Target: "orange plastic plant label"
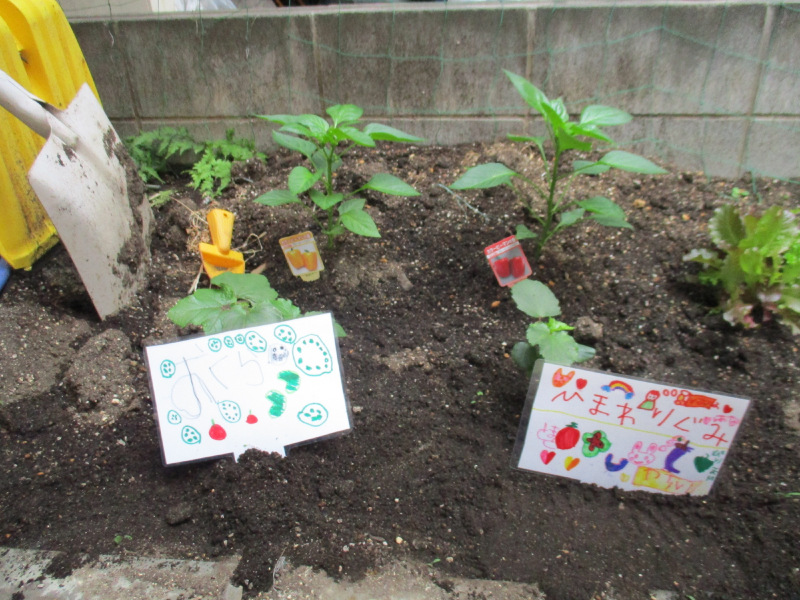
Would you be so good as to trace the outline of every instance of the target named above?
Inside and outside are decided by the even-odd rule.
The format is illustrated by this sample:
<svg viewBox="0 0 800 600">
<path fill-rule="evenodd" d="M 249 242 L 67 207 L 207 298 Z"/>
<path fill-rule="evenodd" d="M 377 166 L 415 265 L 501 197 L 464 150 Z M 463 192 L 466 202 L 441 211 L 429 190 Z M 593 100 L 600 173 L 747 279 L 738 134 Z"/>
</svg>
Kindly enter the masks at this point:
<svg viewBox="0 0 800 600">
<path fill-rule="evenodd" d="M 294 276 L 299 276 L 306 280 L 310 280 L 317 279 L 320 271 L 324 270 L 324 266 L 320 257 L 317 245 L 312 233 L 308 231 L 281 239 L 280 238 L 279 242 L 292 272 Z M 315 274 L 315 277 L 308 277 Z"/>
<path fill-rule="evenodd" d="M 513 235 L 485 248 L 484 252 L 496 277 L 499 284 L 504 287 L 509 287 L 528 277 L 532 274 L 532 270 L 518 241 Z"/>
</svg>

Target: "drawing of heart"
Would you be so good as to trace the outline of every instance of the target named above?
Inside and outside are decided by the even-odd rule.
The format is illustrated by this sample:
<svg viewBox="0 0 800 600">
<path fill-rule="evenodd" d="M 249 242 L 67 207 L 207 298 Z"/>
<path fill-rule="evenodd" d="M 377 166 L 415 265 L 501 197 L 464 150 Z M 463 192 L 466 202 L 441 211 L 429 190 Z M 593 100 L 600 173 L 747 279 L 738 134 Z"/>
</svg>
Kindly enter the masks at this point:
<svg viewBox="0 0 800 600">
<path fill-rule="evenodd" d="M 620 476 L 620 480 L 623 482 L 625 482 L 629 481 L 630 477 L 631 476 L 626 473 L 622 473 Z"/>
<path fill-rule="evenodd" d="M 586 379 L 581 378 L 576 380 L 576 386 L 578 390 L 580 390 L 584 389 L 587 384 L 588 383 Z"/>
<path fill-rule="evenodd" d="M 540 455 L 542 461 L 545 465 L 549 464 L 555 456 L 555 452 L 551 451 L 543 450 Z"/>
<path fill-rule="evenodd" d="M 580 462 L 580 458 L 568 457 L 565 460 L 565 467 L 567 471 L 569 471 L 576 467 L 577 467 Z"/>
<path fill-rule="evenodd" d="M 731 413 L 733 410 L 733 408 L 729 405 L 726 404 L 723 408 L 723 412 L 726 414 Z"/>
</svg>

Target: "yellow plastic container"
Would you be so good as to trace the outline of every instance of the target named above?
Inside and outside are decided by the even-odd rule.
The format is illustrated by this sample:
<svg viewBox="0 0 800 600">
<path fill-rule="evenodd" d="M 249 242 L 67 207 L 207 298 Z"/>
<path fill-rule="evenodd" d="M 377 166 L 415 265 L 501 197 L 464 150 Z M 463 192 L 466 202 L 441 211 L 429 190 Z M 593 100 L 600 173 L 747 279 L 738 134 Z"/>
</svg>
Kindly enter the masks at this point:
<svg viewBox="0 0 800 600">
<path fill-rule="evenodd" d="M 88 84 L 97 97 L 97 91 L 77 41 L 61 9 L 56 0 L 0 0 L 0 67 L 25 88 L 49 103 L 61 109 L 66 108 L 84 83 Z M 0 254 L 13 268 L 28 268 L 43 254 L 58 241 L 55 229 L 28 182 L 27 173 L 44 144 L 44 139 L 33 132 L 6 111 L 0 107 L 0 223 Z"/>
</svg>

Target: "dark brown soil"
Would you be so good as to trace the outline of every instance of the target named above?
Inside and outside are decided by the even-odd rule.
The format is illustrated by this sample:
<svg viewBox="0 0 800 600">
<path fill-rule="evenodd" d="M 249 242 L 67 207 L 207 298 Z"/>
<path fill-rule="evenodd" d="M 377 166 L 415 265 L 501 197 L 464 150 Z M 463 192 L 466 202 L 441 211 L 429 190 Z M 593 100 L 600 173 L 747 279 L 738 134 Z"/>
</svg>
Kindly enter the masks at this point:
<svg viewBox="0 0 800 600">
<path fill-rule="evenodd" d="M 315 226 L 296 206 L 268 209 L 250 201 L 265 190 L 282 187 L 296 159 L 282 154 L 270 158 L 266 169 L 247 169 L 248 183 L 231 187 L 218 204 L 237 213 L 235 246 L 246 244 L 249 269 L 266 262 L 265 274 L 277 290 L 304 310 L 332 310 L 349 335 L 340 342 L 348 393 L 357 413 L 351 435 L 294 450 L 286 460 L 252 451 L 236 463 L 226 460 L 173 468 L 163 468 L 140 352 L 143 341 L 167 339 L 172 333 L 162 318 L 168 299 L 185 296 L 197 272 L 198 256 L 186 248 L 189 211 L 200 198 L 180 186 L 176 201 L 157 211 L 152 282 L 136 307 L 104 323 L 98 322 L 80 286 L 69 282 L 69 261 L 63 251 L 50 254 L 29 273 L 16 273 L 0 301 L 0 315 L 11 307 L 87 321 L 94 336 L 109 328 L 120 329 L 132 340 L 136 390 L 143 408 L 125 412 L 113 425 L 99 426 L 77 421 L 63 385 L 3 407 L 0 435 L 0 533 L 4 545 L 66 551 L 72 559 L 59 565 L 62 575 L 84 554 L 115 552 L 176 557 L 242 554 L 237 579 L 252 593 L 269 588 L 278 556 L 355 578 L 390 558 L 411 558 L 433 563 L 443 574 L 537 582 L 551 599 L 646 598 L 649 590 L 667 589 L 698 599 L 800 598 L 800 499 L 782 494 L 800 491 L 797 433 L 789 428 L 783 412 L 798 402 L 797 339 L 773 321 L 754 331 L 735 330 L 710 311 L 715 295 L 688 281 L 694 270 L 680 261 L 685 252 L 706 243 L 705 223 L 735 185 L 686 172 L 651 178 L 621 173 L 586 178 L 573 192 L 583 197 L 603 192 L 627 210 L 634 231 L 582 224 L 557 237 L 534 269 L 536 278 L 552 286 L 569 324 L 586 315 L 605 326 L 591 367 L 750 397 L 755 401 L 712 494 L 704 499 L 618 492 L 510 469 L 511 454 L 528 382 L 507 355 L 530 321 L 496 283 L 481 250 L 511 233 L 526 216 L 506 188 L 462 195 L 484 214 L 473 213 L 437 184 L 450 184 L 467 166 L 497 159 L 537 177 L 542 167 L 523 150 L 499 145 L 446 148 L 387 147 L 353 154 L 338 176 L 343 185 L 356 185 L 384 169 L 412 182 L 423 194 L 409 200 L 366 194 L 383 237 L 379 240 L 345 236 L 334 251 L 322 251 L 327 271 L 311 285 L 290 276 L 276 239 Z M 783 183 L 757 181 L 764 203 L 800 204 L 798 190 Z M 31 335 L 48 336 L 33 316 L 26 322 Z M 52 278 L 53 269 L 65 271 L 64 281 Z M 752 191 L 751 181 L 735 184 Z"/>
</svg>

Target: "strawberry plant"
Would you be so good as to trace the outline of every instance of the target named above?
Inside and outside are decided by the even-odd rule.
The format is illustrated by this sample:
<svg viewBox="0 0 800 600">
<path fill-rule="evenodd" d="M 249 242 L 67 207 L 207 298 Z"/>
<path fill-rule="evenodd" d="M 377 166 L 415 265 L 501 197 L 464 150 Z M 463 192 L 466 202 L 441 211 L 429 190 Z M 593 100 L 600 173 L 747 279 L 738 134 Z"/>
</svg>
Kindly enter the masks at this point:
<svg viewBox="0 0 800 600">
<path fill-rule="evenodd" d="M 721 309 L 725 319 L 730 323 L 752 328 L 771 319 L 773 314 L 778 315 L 791 329 L 794 335 L 800 334 L 800 227 L 793 212 L 775 205 L 759 216 L 752 211 L 744 214 L 734 205 L 726 204 L 715 211 L 709 226 L 710 236 L 717 249 L 696 249 L 684 256 L 683 260 L 700 263 L 704 267 L 699 276 L 700 283 L 722 287 Z"/>
<path fill-rule="evenodd" d="M 191 295 L 181 300 L 169 310 L 168 317 L 179 327 L 193 325 L 201 327 L 206 334 L 212 334 L 230 330 L 268 324 L 319 314 L 315 312 L 309 312 L 304 315 L 290 300 L 279 297 L 265 276 L 253 274 L 236 274 L 227 272 L 213 278 L 211 282 L 212 288 L 197 290 Z M 345 332 L 339 324 L 334 321 L 334 329 L 337 337 L 346 337 Z"/>
<path fill-rule="evenodd" d="M 512 350 L 511 355 L 516 364 L 530 375 L 533 369 L 535 361 L 540 358 L 549 361 L 566 365 L 587 360 L 595 355 L 595 349 L 577 343 L 568 332 L 575 328 L 553 318 L 561 313 L 559 301 L 549 288 L 540 282 L 528 279 L 518 283 L 511 288 L 511 295 L 518 308 L 529 316 L 541 319 L 527 327 L 527 342 L 518 342 Z"/>
<path fill-rule="evenodd" d="M 626 124 L 632 117 L 622 110 L 600 105 L 591 105 L 584 108 L 578 122 L 572 122 L 562 99 L 550 100 L 526 79 L 508 71 L 504 71 L 525 101 L 543 117 L 547 132 L 547 137 L 508 135 L 510 140 L 536 146 L 546 167 L 544 187 L 500 163 L 488 163 L 471 168 L 450 187 L 457 190 L 490 188 L 506 184 L 510 185 L 530 216 L 541 228 L 537 234 L 521 223 L 517 229 L 517 239 L 536 238 L 534 257 L 538 259 L 545 245 L 553 235 L 587 217 L 605 226 L 632 228 L 622 208 L 606 197 L 596 196 L 586 199 L 573 199 L 567 195 L 574 179 L 579 176 L 601 174 L 612 168 L 642 174 L 662 174 L 667 172 L 645 158 L 623 151 L 615 150 L 608 152 L 598 161 L 574 160 L 571 169 L 564 169 L 564 153 L 569 150 L 592 151 L 593 140 L 609 143 L 614 141 L 601 129 L 605 127 Z M 533 193 L 533 197 L 514 184 L 514 179 L 524 182 Z M 549 159 L 545 149 L 545 143 L 549 140 L 551 148 Z M 544 204 L 543 211 L 534 203 L 534 197 Z"/>
<path fill-rule="evenodd" d="M 364 190 L 372 190 L 395 196 L 416 196 L 420 193 L 399 178 L 387 173 L 376 174 L 364 185 L 353 191 L 335 191 L 334 173 L 342 164 L 342 156 L 354 146 L 374 147 L 376 141 L 386 141 L 421 144 L 424 140 L 388 126 L 372 123 L 359 130 L 357 126 L 363 113 L 361 108 L 349 104 L 331 106 L 326 111 L 332 120 L 332 124 L 317 115 L 258 115 L 263 119 L 282 126 L 271 134 L 277 144 L 305 155 L 309 166 L 297 166 L 288 174 L 288 189 L 273 190 L 256 198 L 255 202 L 268 206 L 277 206 L 293 203 L 301 204 L 311 215 L 327 238 L 329 248 L 333 247 L 334 239 L 348 230 L 358 235 L 369 237 L 381 237 L 372 217 L 364 210 L 366 200 L 355 195 Z M 343 151 L 336 152 L 340 144 L 347 144 Z M 317 215 L 317 209 L 323 211 L 322 220 Z M 304 203 L 302 198 L 307 196 L 311 203 Z"/>
</svg>

